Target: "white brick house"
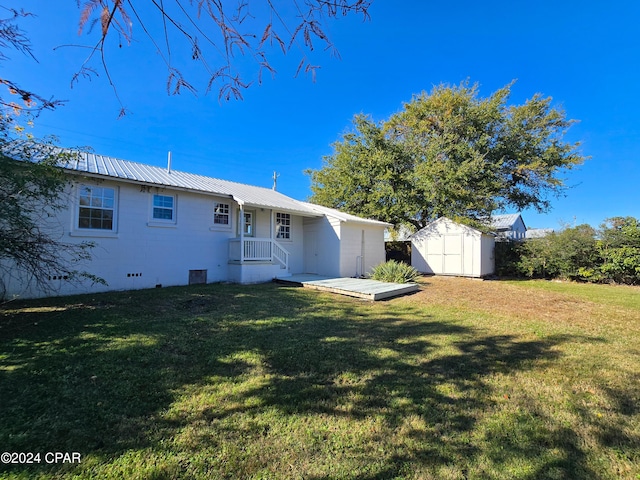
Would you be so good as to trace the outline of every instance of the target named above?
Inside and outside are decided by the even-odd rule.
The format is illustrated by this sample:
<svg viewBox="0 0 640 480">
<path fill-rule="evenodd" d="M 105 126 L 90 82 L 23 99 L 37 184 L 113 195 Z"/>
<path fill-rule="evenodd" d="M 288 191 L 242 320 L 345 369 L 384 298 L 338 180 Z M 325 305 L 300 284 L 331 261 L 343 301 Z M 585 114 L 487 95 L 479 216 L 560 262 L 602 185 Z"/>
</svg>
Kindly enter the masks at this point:
<svg viewBox="0 0 640 480">
<path fill-rule="evenodd" d="M 15 278 L 5 279 L 6 296 L 27 298 L 52 294 L 69 294 L 217 282 L 258 283 L 298 273 L 316 273 L 329 276 L 359 276 L 385 260 L 383 232 L 390 224 L 345 214 L 336 210 L 298 201 L 274 190 L 87 153 L 83 153 L 64 168 L 69 175 L 68 207 L 57 214 L 54 220 L 56 230 L 66 242 L 93 241 L 96 246 L 91 250 L 92 260 L 81 267 L 88 272 L 106 280 L 108 286 L 87 283 L 77 284 L 64 281 L 64 272 L 51 278 L 50 292 L 39 291 Z"/>
</svg>

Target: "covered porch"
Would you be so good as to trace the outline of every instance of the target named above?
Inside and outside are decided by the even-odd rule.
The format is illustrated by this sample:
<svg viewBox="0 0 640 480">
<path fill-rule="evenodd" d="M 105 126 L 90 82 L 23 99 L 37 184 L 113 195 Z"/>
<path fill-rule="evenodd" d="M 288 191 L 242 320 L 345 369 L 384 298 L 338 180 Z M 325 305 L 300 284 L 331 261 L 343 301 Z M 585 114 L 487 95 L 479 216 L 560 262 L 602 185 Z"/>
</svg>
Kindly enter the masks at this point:
<svg viewBox="0 0 640 480">
<path fill-rule="evenodd" d="M 228 261 L 231 281 L 241 283 L 258 283 L 272 280 L 277 277 L 285 277 L 302 271 L 304 236 L 302 218 L 309 216 L 317 216 L 317 212 L 294 210 L 286 205 L 281 206 L 263 205 L 259 203 L 238 202 L 236 228 L 236 236 L 228 239 Z"/>
<path fill-rule="evenodd" d="M 256 238 L 250 237 L 244 238 L 231 238 L 229 241 L 229 261 L 242 264 L 246 262 L 268 262 L 280 265 L 282 269 L 289 271 L 290 265 L 290 252 L 285 249 L 282 245 L 272 238 Z"/>
</svg>

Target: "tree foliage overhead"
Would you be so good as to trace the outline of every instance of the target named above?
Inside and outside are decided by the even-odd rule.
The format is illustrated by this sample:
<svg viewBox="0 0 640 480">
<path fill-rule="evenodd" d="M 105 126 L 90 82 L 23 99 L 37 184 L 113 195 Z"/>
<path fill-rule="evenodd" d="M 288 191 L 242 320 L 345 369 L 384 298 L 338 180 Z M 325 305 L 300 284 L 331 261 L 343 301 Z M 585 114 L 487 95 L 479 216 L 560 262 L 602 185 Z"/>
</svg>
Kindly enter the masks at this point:
<svg viewBox="0 0 640 480">
<path fill-rule="evenodd" d="M 532 207 L 544 212 L 550 208 L 550 198 L 565 190 L 565 183 L 561 173 L 585 161 L 578 151 L 579 144 L 565 142 L 564 135 L 573 122 L 567 119 L 564 111 L 551 106 L 551 99 L 537 94 L 522 105 L 508 105 L 512 83 L 485 98 L 479 97 L 478 86 L 464 83 L 458 86 L 441 85 L 415 96 L 399 112 L 379 124 L 361 114 L 353 119 L 354 131 L 344 134 L 341 140 L 333 144 L 334 153 L 324 158 L 322 169 L 308 171 L 312 181 L 313 202 L 401 225 L 411 225 L 418 229 L 441 216 L 480 222 L 497 210 Z"/>
<path fill-rule="evenodd" d="M 206 91 L 217 90 L 219 99 L 242 99 L 242 92 L 256 82 L 260 84 L 265 72 L 273 76 L 276 72 L 271 60 L 274 50 L 285 54 L 294 49 L 298 51 L 300 58 L 295 74 L 310 74 L 314 81 L 320 65 L 314 64 L 311 54 L 319 46 L 339 58 L 339 53 L 327 32 L 327 20 L 355 14 L 367 21 L 372 0 L 289 0 L 285 1 L 217 0 L 153 0 L 149 2 L 137 0 L 77 0 L 80 11 L 78 35 L 86 34 L 92 44 L 64 45 L 88 48 L 89 53 L 72 77 L 72 85 L 81 79 L 97 76 L 99 71 L 104 73 L 121 105 L 120 116 L 127 113 L 120 99 L 116 82 L 110 74 L 110 52 L 136 42 L 147 40 L 153 45 L 167 69 L 167 94 L 179 94 L 183 89 L 196 94 L 197 89 L 190 75 L 183 73 L 188 64 L 196 64 L 207 74 Z M 29 37 L 17 22 L 36 13 L 0 6 L 0 62 L 7 59 L 5 49 L 12 48 L 33 57 Z M 4 85 L 11 95 L 17 95 L 18 101 L 7 100 L 0 95 L 0 104 L 19 109 L 52 109 L 61 104 L 58 100 L 45 98 L 20 86 L 4 74 L 0 72 L 0 85 Z"/>
<path fill-rule="evenodd" d="M 220 99 L 241 99 L 243 91 L 254 82 L 245 78 L 245 70 L 237 60 L 238 55 L 249 58 L 257 73 L 257 82 L 261 83 L 263 73 L 276 74 L 270 59 L 273 48 L 284 54 L 296 47 L 302 55 L 295 74 L 302 72 L 311 74 L 313 78 L 319 66 L 312 64 L 308 54 L 319 45 L 338 57 L 338 51 L 325 30 L 325 23 L 328 18 L 358 14 L 368 19 L 371 0 L 306 0 L 302 2 L 295 0 L 282 1 L 268 0 L 261 2 L 246 0 L 153 0 L 149 2 L 134 0 L 85 0 L 81 7 L 79 33 L 87 32 L 98 39 L 76 77 L 95 73 L 91 59 L 97 55 L 112 85 L 106 58 L 110 49 L 131 43 L 137 30 L 138 38 L 147 36 L 164 62 L 168 72 L 167 93 L 178 94 L 183 88 L 195 93 L 196 87 L 181 71 L 185 59 L 198 63 L 208 74 L 207 92 L 215 86 L 218 90 Z"/>
<path fill-rule="evenodd" d="M 9 120 L 8 116 L 15 118 L 21 114 L 36 114 L 45 109 L 53 109 L 62 103 L 52 98 L 46 98 L 24 88 L 0 72 L 0 86 L 4 87 L 0 94 L 0 107 L 4 123 Z M 9 9 L 2 7 L 0 11 L 0 62 L 8 61 L 9 57 L 7 50 L 14 50 L 25 55 L 35 58 L 33 55 L 28 35 L 20 27 L 18 23 L 20 19 L 30 16 L 31 14 L 23 10 Z M 5 126 L 3 123 L 3 132 L 6 132 Z"/>
<path fill-rule="evenodd" d="M 68 181 L 61 167 L 74 154 L 62 151 L 53 144 L 54 138 L 34 139 L 24 130 L 43 109 L 54 109 L 60 102 L 42 97 L 19 86 L 8 78 L 0 77 L 0 84 L 7 88 L 0 95 L 0 206 L 0 299 L 4 299 L 7 283 L 17 282 L 25 288 L 34 285 L 46 292 L 53 292 L 55 283 L 50 280 L 59 277 L 67 281 L 80 281 L 85 278 L 93 282 L 105 283 L 102 279 L 77 268 L 81 263 L 90 259 L 89 252 L 93 245 L 89 242 L 68 243 L 63 240 L 63 228 L 53 220 L 55 212 L 67 207 L 65 192 Z M 7 49 L 11 49 L 33 57 L 28 37 L 16 22 L 28 14 L 22 11 L 9 10 L 10 15 L 0 19 L 0 62 L 8 59 Z"/>
</svg>

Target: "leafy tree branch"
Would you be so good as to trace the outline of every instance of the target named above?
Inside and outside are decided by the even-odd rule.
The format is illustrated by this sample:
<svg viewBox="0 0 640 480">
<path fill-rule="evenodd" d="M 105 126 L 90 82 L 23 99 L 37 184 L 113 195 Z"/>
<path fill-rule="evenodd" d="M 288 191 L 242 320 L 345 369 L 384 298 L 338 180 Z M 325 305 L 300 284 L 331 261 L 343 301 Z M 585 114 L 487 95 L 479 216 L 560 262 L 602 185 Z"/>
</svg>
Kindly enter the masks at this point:
<svg viewBox="0 0 640 480">
<path fill-rule="evenodd" d="M 107 52 L 116 45 L 131 44 L 134 37 L 134 28 L 138 27 L 153 45 L 165 64 L 167 71 L 167 93 L 178 94 L 184 89 L 196 94 L 197 88 L 182 72 L 178 64 L 187 58 L 200 64 L 208 76 L 206 91 L 217 88 L 219 100 L 242 99 L 242 92 L 251 86 L 256 79 L 246 80 L 244 69 L 239 66 L 237 55 L 252 58 L 258 84 L 262 82 L 264 71 L 274 75 L 276 71 L 270 60 L 272 51 L 266 47 L 276 47 L 284 54 L 295 48 L 302 52 L 302 58 L 297 68 L 296 75 L 301 72 L 310 73 L 314 79 L 319 66 L 311 64 L 305 52 L 314 51 L 317 41 L 337 56 L 337 49 L 325 31 L 325 22 L 329 19 L 358 13 L 368 20 L 371 0 L 308 0 L 303 3 L 293 0 L 285 2 L 240 0 L 236 2 L 220 0 L 151 0 L 152 9 L 142 8 L 146 4 L 135 0 L 89 0 L 80 5 L 79 33 L 97 34 L 98 39 L 73 79 L 96 73 L 92 63 L 93 57 L 99 55 L 101 67 L 117 95 L 117 90 L 108 69 Z M 117 36 L 117 43 L 108 43 L 108 35 Z M 160 18 L 152 16 L 154 11 Z"/>
</svg>

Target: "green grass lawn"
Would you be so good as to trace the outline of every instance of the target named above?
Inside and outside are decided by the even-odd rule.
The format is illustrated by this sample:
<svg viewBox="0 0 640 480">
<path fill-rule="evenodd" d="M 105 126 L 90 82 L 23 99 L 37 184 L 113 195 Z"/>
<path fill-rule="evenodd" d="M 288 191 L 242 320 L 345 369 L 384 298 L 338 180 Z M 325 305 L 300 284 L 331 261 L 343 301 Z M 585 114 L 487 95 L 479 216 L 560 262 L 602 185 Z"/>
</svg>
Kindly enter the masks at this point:
<svg viewBox="0 0 640 480">
<path fill-rule="evenodd" d="M 5 304 L 0 311 L 0 452 L 40 452 L 42 461 L 32 465 L 0 464 L 0 478 L 234 478 L 602 479 L 640 479 L 640 289 L 544 282 L 492 282 L 425 278 L 421 293 L 377 303 L 272 284 L 252 286 L 214 285 L 59 298 Z M 46 452 L 79 452 L 82 462 L 50 464 L 45 461 Z"/>
</svg>

